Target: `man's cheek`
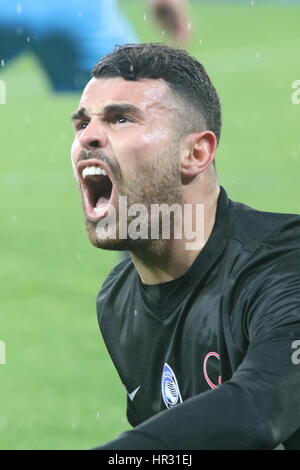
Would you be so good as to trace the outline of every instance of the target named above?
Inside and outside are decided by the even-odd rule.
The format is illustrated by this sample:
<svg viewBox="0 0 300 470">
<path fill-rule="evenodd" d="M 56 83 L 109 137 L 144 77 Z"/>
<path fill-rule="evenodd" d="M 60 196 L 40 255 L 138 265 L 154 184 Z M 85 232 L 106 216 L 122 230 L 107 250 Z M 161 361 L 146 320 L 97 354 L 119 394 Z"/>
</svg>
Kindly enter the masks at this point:
<svg viewBox="0 0 300 470">
<path fill-rule="evenodd" d="M 78 182 L 78 176 L 76 168 L 76 164 L 78 160 L 79 150 L 79 146 L 76 138 L 73 142 L 71 149 L 71 163 L 74 176 L 77 182 Z"/>
<path fill-rule="evenodd" d="M 165 144 L 168 138 L 168 134 L 163 128 L 155 127 L 150 130 L 144 134 L 141 138 L 141 142 L 146 145 L 156 145 Z"/>
<path fill-rule="evenodd" d="M 72 156 L 71 162 L 73 173 L 75 179 L 78 184 L 79 182 L 78 174 L 77 172 L 75 162 Z"/>
</svg>

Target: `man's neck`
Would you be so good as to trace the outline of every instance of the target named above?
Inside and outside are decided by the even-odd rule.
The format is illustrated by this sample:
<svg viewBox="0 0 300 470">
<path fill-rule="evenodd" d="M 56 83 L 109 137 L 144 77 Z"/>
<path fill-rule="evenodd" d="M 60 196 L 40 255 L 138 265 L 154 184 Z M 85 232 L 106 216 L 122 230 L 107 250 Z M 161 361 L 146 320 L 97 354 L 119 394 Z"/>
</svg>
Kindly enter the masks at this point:
<svg viewBox="0 0 300 470">
<path fill-rule="evenodd" d="M 180 239 L 164 240 L 155 241 L 143 251 L 131 253 L 131 257 L 133 262 L 143 284 L 158 284 L 176 279 L 183 275 L 191 266 L 207 242 L 212 232 L 215 221 L 217 205 L 220 189 L 217 184 L 213 192 L 206 196 L 202 197 L 202 202 L 204 210 L 204 224 L 203 239 L 200 247 L 192 250 L 185 249 L 191 241 L 184 237 Z"/>
</svg>

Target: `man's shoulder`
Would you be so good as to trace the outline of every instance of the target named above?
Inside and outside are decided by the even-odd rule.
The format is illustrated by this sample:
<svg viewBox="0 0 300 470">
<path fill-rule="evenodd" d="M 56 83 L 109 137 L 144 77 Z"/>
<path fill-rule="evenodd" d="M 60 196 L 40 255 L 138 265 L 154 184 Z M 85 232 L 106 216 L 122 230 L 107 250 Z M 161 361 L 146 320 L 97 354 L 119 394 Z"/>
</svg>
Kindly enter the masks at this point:
<svg viewBox="0 0 300 470">
<path fill-rule="evenodd" d="M 124 273 L 125 272 L 129 272 L 132 270 L 133 264 L 130 257 L 128 256 L 113 267 L 113 268 L 108 275 L 108 277 L 110 276 L 114 277 Z"/>
<path fill-rule="evenodd" d="M 116 265 L 110 272 L 105 279 L 103 283 L 97 298 L 99 302 L 99 300 L 103 300 L 108 297 L 108 294 L 111 293 L 115 296 L 122 291 L 128 291 L 129 285 L 131 285 L 135 277 L 135 271 L 134 266 L 129 256 Z"/>
<path fill-rule="evenodd" d="M 252 252 L 262 245 L 272 247 L 277 247 L 278 243 L 289 245 L 294 248 L 300 249 L 300 214 L 272 212 L 263 211 L 255 209 L 242 203 L 231 201 L 231 222 L 229 230 L 229 237 L 242 245 L 245 250 Z"/>
<path fill-rule="evenodd" d="M 266 212 L 257 210 L 243 204 L 232 202 L 231 224 L 228 233 L 228 242 L 224 263 L 227 275 L 225 289 L 227 293 L 227 298 L 231 305 L 235 305 L 242 311 L 241 305 L 245 304 L 249 308 L 250 304 L 258 306 L 259 296 L 271 296 L 294 284 L 299 285 L 300 277 L 299 269 L 300 263 L 300 216 L 296 214 Z"/>
</svg>

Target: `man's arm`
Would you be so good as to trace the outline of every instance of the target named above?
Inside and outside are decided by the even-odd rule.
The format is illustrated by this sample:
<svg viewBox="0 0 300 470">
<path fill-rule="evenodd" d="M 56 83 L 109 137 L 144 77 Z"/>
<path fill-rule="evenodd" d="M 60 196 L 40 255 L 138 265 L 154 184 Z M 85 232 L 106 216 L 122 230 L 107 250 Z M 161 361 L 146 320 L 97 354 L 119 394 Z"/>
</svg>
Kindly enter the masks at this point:
<svg viewBox="0 0 300 470">
<path fill-rule="evenodd" d="M 182 43 L 188 40 L 190 33 L 190 21 L 187 9 L 187 0 L 147 0 L 148 3 L 153 11 L 155 17 L 161 28 L 165 31 L 170 34 L 174 42 L 178 43 Z"/>
<path fill-rule="evenodd" d="M 178 406 L 162 412 L 98 449 L 159 450 L 175 449 L 192 450 L 196 449 L 203 450 L 241 450 L 262 450 L 273 449 L 286 440 L 300 427 L 300 411 L 299 402 L 300 386 L 299 367 L 291 363 L 292 351 L 291 347 L 293 340 L 289 338 L 285 338 L 263 342 L 252 349 L 243 363 L 231 380 L 221 385 L 215 390 L 209 391 L 187 400 Z M 286 368 L 285 374 L 279 374 L 282 368 Z M 300 328 L 296 337 L 300 339 Z"/>
<path fill-rule="evenodd" d="M 300 253 L 284 256 L 281 263 L 273 262 L 274 268 L 265 278 L 265 285 L 261 285 L 260 294 L 253 296 L 246 321 L 250 342 L 246 356 L 230 380 L 220 385 L 217 389 L 206 392 L 189 399 L 177 406 L 160 413 L 98 449 L 106 449 L 149 449 L 153 450 L 178 449 L 190 450 L 195 449 L 272 449 L 288 439 L 300 428 L 300 346 L 300 279 L 299 275 L 300 261 Z"/>
</svg>

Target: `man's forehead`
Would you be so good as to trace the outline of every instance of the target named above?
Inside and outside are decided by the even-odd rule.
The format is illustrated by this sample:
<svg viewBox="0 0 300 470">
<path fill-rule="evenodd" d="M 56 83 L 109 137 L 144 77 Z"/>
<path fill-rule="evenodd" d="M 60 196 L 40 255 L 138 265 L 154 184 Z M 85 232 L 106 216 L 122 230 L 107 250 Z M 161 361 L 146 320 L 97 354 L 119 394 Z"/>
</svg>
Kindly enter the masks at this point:
<svg viewBox="0 0 300 470">
<path fill-rule="evenodd" d="M 92 78 L 84 90 L 80 102 L 80 107 L 90 110 L 90 112 L 98 112 L 108 104 L 115 103 L 126 103 L 131 104 L 141 109 L 141 111 L 146 111 L 148 108 L 163 105 L 168 107 L 168 102 L 171 107 L 170 90 L 166 82 L 160 79 L 146 79 L 135 81 L 127 81 L 120 77 L 114 78 Z"/>
</svg>

